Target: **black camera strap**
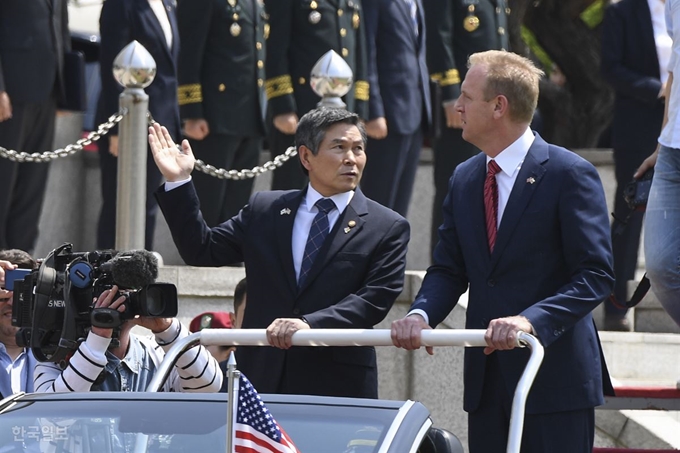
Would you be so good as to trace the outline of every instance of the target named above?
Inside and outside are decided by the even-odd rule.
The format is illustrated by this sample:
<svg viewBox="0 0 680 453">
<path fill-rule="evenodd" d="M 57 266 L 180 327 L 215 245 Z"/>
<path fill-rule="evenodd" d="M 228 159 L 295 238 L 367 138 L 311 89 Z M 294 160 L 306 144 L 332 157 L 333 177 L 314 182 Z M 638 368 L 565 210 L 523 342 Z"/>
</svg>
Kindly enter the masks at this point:
<svg viewBox="0 0 680 453">
<path fill-rule="evenodd" d="M 609 301 L 618 308 L 622 309 L 626 309 L 634 307 L 640 303 L 649 290 L 651 286 L 650 282 L 645 273 L 638 284 L 631 298 L 623 303 L 618 300 L 613 292 L 609 295 Z M 613 236 L 618 236 L 622 234 L 630 219 L 634 212 L 642 210 L 647 206 L 642 204 L 642 209 L 638 206 L 631 206 L 629 211 L 624 220 L 619 218 L 612 212 L 611 214 L 614 220 Z"/>
</svg>

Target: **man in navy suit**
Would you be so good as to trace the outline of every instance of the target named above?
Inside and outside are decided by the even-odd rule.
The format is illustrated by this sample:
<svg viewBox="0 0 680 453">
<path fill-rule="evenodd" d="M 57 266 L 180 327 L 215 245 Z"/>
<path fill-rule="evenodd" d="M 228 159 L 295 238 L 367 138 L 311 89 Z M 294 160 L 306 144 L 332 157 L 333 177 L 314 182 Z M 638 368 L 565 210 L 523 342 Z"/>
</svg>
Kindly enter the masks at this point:
<svg viewBox="0 0 680 453">
<path fill-rule="evenodd" d="M 470 285 L 466 328 L 486 329 L 487 348 L 465 350 L 464 409 L 468 412 L 470 453 L 505 452 L 512 394 L 528 358 L 528 350 L 516 349 L 517 331 L 533 333 L 546 349 L 545 358 L 527 400 L 522 452 L 530 453 L 591 453 L 594 439 L 594 407 L 603 403 L 603 381 L 611 391 L 591 311 L 610 294 L 613 284 L 611 248 L 604 191 L 595 167 L 568 150 L 547 143 L 529 129 L 538 96 L 538 83 L 542 73 L 527 59 L 502 50 L 473 54 L 457 105 L 463 121 L 463 138 L 484 151 L 458 166 L 449 182 L 449 193 L 443 205 L 444 217 L 432 264 L 408 316 L 393 323 L 392 335 L 395 345 L 410 349 L 420 348 L 420 332 L 441 323 Z"/>
<path fill-rule="evenodd" d="M 64 52 L 70 50 L 67 0 L 1 0 L 0 5 L 0 146 L 12 150 L 34 153 L 41 153 L 52 149 L 55 130 L 55 121 L 58 102 L 65 101 L 64 68 Z M 0 249 L 15 248 L 32 252 L 38 236 L 38 227 L 44 196 L 49 167 L 48 163 L 25 162 L 19 163 L 0 157 Z"/>
<path fill-rule="evenodd" d="M 155 193 L 182 258 L 190 265 L 216 267 L 244 261 L 248 282 L 248 300 L 242 328 L 266 328 L 269 343 L 276 348 L 238 347 L 236 354 L 239 367 L 260 392 L 377 398 L 377 375 L 375 349 L 371 347 L 290 348 L 293 333 L 303 328 L 371 328 L 384 319 L 403 286 L 409 225 L 403 217 L 365 197 L 357 187 L 366 161 L 364 128 L 358 116 L 343 109 L 314 109 L 301 118 L 296 133 L 296 145 L 303 170 L 308 173 L 310 184 L 303 190 L 257 192 L 236 217 L 210 229 L 201 216 L 199 204 L 190 176 L 195 160 L 188 141 L 183 141 L 180 153 L 169 135 L 157 125 L 150 129 L 150 142 L 156 163 L 168 182 Z"/>
<path fill-rule="evenodd" d="M 145 90 L 149 98 L 149 111 L 155 120 L 166 126 L 173 139 L 179 139 L 181 132 L 178 101 L 177 64 L 179 53 L 179 36 L 174 3 L 170 0 L 108 0 L 103 3 L 100 19 L 101 46 L 100 57 L 102 89 L 97 109 L 97 122 L 101 123 L 119 110 L 119 96 L 123 88 L 112 76 L 113 61 L 120 51 L 133 40 L 137 40 L 154 58 L 157 69 L 154 81 Z M 97 247 L 101 249 L 114 248 L 115 244 L 118 139 L 116 126 L 109 133 L 109 138 L 98 141 L 101 173 L 102 207 L 98 224 Z M 161 182 L 161 176 L 149 153 L 147 166 L 146 217 L 145 248 L 152 250 L 157 208 L 153 192 Z"/>
<path fill-rule="evenodd" d="M 622 0 L 607 7 L 602 27 L 602 51 L 601 70 L 604 77 L 614 89 L 616 94 L 611 135 L 617 185 L 614 202 L 614 216 L 622 221 L 628 216 L 629 210 L 623 196 L 625 185 L 631 181 L 635 171 L 650 154 L 656 149 L 664 115 L 664 86 L 668 78 L 668 62 L 670 58 L 672 41 L 666 30 L 663 0 Z M 626 226 L 617 233 L 618 221 L 613 224 L 612 244 L 616 279 L 614 293 L 615 299 L 624 304 L 628 299 L 627 283 L 635 278 L 643 215 L 642 211 L 631 212 Z M 605 303 L 604 330 L 632 330 L 625 316 L 626 310 L 620 309 L 607 299 Z"/>
<path fill-rule="evenodd" d="M 423 139 L 423 129 L 429 126 L 431 119 L 429 79 L 425 58 L 425 23 L 423 10 L 420 0 L 371 0 L 364 3 L 364 19 L 366 30 L 368 57 L 368 80 L 370 88 L 369 115 L 366 129 L 369 137 L 368 150 L 370 157 L 362 183 L 362 189 L 368 197 L 406 216 L 412 192 Z"/>
</svg>

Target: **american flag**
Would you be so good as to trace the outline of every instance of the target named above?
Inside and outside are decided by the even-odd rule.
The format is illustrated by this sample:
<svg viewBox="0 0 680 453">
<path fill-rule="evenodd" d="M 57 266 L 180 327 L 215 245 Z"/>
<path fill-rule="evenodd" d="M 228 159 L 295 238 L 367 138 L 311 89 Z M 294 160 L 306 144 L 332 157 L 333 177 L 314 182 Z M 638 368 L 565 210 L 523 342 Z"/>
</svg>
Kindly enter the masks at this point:
<svg viewBox="0 0 680 453">
<path fill-rule="evenodd" d="M 279 426 L 248 379 L 242 374 L 239 380 L 238 392 L 236 400 L 236 415 L 234 443 L 234 452 L 239 453 L 300 453 L 284 430 Z"/>
</svg>

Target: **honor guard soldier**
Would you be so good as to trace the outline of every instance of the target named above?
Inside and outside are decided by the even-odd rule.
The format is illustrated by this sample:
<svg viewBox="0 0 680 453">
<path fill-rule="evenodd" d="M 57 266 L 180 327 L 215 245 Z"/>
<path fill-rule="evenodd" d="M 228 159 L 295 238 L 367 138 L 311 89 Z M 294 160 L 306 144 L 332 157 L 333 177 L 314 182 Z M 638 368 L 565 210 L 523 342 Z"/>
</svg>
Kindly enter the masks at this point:
<svg viewBox="0 0 680 453">
<path fill-rule="evenodd" d="M 366 47 L 363 26 L 362 0 L 264 0 L 270 19 L 271 33 L 267 43 L 268 49 L 266 91 L 269 107 L 268 117 L 273 123 L 269 131 L 269 145 L 272 156 L 282 154 L 292 145 L 299 118 L 317 105 L 321 98 L 309 86 L 309 78 L 312 68 L 320 57 L 331 49 L 343 57 L 352 69 L 354 77 L 354 88 L 343 99 L 348 109 L 367 119 L 369 90 L 366 73 Z M 306 179 L 296 159 L 291 159 L 273 173 L 272 189 L 299 189 L 303 187 Z"/>
<path fill-rule="evenodd" d="M 265 69 L 265 42 L 268 32 L 267 16 L 262 0 L 180 0 L 178 4 L 178 23 L 182 44 L 179 63 L 179 94 L 180 114 L 184 124 L 184 134 L 189 140 L 197 158 L 214 167 L 239 170 L 257 166 L 265 132 L 264 118 L 266 101 L 264 93 Z M 200 202 L 202 213 L 208 225 L 215 226 L 234 216 L 248 202 L 254 179 L 236 180 L 221 179 L 195 171 L 192 176 Z"/>
<path fill-rule="evenodd" d="M 442 222 L 442 206 L 448 190 L 448 182 L 456 166 L 479 152 L 478 148 L 462 139 L 462 121 L 459 113 L 455 111 L 454 104 L 460 94 L 460 86 L 467 72 L 468 57 L 473 53 L 489 50 L 508 50 L 507 15 L 511 13 L 507 0 L 423 0 L 426 17 L 427 43 L 427 60 L 431 79 L 439 86 L 440 96 L 434 96 L 441 99 L 442 105 L 433 107 L 433 111 L 441 110 L 441 128 L 433 142 L 435 190 L 436 190 L 433 208 L 431 239 L 432 250 L 438 241 L 438 228 Z"/>
</svg>

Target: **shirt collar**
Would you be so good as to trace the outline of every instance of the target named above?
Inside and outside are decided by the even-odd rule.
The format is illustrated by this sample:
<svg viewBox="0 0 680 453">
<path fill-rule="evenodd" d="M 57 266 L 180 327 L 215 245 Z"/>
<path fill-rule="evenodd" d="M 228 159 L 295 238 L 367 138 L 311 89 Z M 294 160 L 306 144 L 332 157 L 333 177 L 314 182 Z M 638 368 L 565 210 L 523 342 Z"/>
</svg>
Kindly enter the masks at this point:
<svg viewBox="0 0 680 453">
<path fill-rule="evenodd" d="M 143 348 L 138 338 L 134 335 L 129 335 L 129 343 L 128 350 L 125 356 L 122 360 L 119 359 L 108 350 L 106 354 L 108 360 L 105 368 L 107 372 L 112 373 L 118 366 L 118 364 L 122 362 L 129 370 L 135 374 L 139 374 L 140 371 L 143 365 Z"/>
<path fill-rule="evenodd" d="M 520 167 L 527 154 L 529 149 L 533 143 L 535 137 L 530 128 L 527 128 L 523 134 L 514 142 L 498 154 L 494 159 L 501 169 L 507 176 L 512 176 Z M 491 158 L 487 156 L 487 165 Z"/>
<path fill-rule="evenodd" d="M 0 343 L 0 353 L 3 353 L 9 357 L 6 347 L 4 343 Z M 26 354 L 26 349 L 24 348 L 20 354 L 17 357 L 15 361 L 19 360 L 24 358 Z"/>
<path fill-rule="evenodd" d="M 353 191 L 349 191 L 342 193 L 336 194 L 327 198 L 330 198 L 334 203 L 341 214 L 347 206 L 351 200 L 355 192 Z M 312 210 L 312 208 L 318 200 L 324 197 L 309 184 L 305 199 L 305 207 L 310 213 Z"/>
</svg>

